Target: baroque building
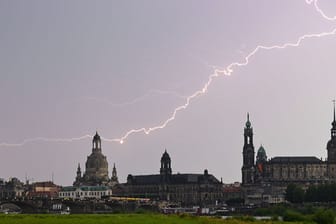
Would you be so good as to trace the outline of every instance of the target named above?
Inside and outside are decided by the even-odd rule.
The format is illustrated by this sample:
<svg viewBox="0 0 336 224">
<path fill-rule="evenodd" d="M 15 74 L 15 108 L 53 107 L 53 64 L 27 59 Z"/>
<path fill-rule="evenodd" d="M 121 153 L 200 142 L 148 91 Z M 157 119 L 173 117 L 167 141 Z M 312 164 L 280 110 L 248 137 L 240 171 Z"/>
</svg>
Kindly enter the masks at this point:
<svg viewBox="0 0 336 224">
<path fill-rule="evenodd" d="M 103 185 L 108 186 L 106 185 L 112 186 L 118 183 L 117 170 L 116 172 L 115 163 L 114 165 L 111 178 L 109 178 L 108 169 L 108 163 L 105 155 L 102 154 L 101 139 L 97 132 L 93 138 L 92 143 L 92 152 L 87 158 L 85 166 L 85 171 L 83 175 L 82 174 L 81 168 L 79 163 L 77 169 L 76 178 L 73 184 L 75 186 L 94 186 Z"/>
<path fill-rule="evenodd" d="M 268 159 L 267 157 L 265 148 L 261 145 L 258 150 L 255 158 L 255 154 L 253 140 L 253 130 L 248 113 L 247 120 L 244 129 L 243 162 L 242 169 L 242 186 L 245 192 L 245 197 L 247 203 L 262 202 L 267 202 L 276 203 L 284 201 L 284 193 L 287 186 L 290 183 L 300 184 L 301 186 L 306 187 L 311 184 L 320 184 L 336 181 L 336 123 L 335 104 L 331 131 L 331 138 L 327 144 L 328 157 L 325 161 L 314 156 L 279 156 Z"/>
<path fill-rule="evenodd" d="M 123 185 L 124 189 L 123 196 L 149 198 L 155 200 L 159 200 L 177 203 L 181 203 L 181 205 L 205 205 L 214 204 L 221 201 L 223 192 L 223 184 L 206 170 L 205 169 L 203 174 L 179 174 L 181 173 L 172 174 L 171 159 L 166 150 L 161 158 L 160 174 L 144 175 L 128 175 L 126 184 Z"/>
<path fill-rule="evenodd" d="M 63 187 L 58 193 L 59 198 L 66 199 L 66 198 L 77 199 L 100 199 L 104 197 L 112 196 L 112 190 L 110 187 L 106 186 L 69 186 L 67 187 Z"/>
</svg>

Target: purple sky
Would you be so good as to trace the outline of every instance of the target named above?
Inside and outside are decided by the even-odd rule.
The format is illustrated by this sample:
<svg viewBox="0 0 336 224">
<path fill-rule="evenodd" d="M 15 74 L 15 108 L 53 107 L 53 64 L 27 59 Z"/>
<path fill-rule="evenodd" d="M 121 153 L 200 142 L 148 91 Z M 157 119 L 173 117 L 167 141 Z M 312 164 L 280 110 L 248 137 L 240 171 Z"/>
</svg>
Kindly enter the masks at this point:
<svg viewBox="0 0 336 224">
<path fill-rule="evenodd" d="M 0 100 L 1 104 L 0 129 L 0 142 L 19 143 L 26 139 L 38 137 L 68 139 L 98 132 L 105 138 L 119 138 L 132 128 L 152 127 L 165 121 L 177 107 L 186 102 L 181 96 L 188 96 L 201 89 L 213 72 L 212 64 L 223 68 L 233 62 L 240 61 L 259 44 L 270 45 L 296 41 L 302 34 L 328 32 L 336 27 L 336 22 L 327 21 L 320 16 L 314 8 L 303 0 L 271 1 L 264 0 L 206 1 L 95 1 L 1 0 L 0 5 Z M 262 143 L 269 157 L 280 155 L 311 155 L 326 158 L 326 144 L 329 139 L 332 115 L 332 100 L 336 95 L 336 35 L 327 37 L 306 39 L 300 47 L 258 52 L 248 66 L 235 69 L 230 77 L 224 76 L 215 79 L 205 95 L 194 100 L 187 109 L 179 112 L 175 120 L 162 129 L 147 135 L 141 133 L 131 135 L 122 145 L 106 141 L 102 143 L 103 152 L 108 158 L 110 175 L 115 161 L 120 181 L 125 181 L 127 174 L 150 174 L 159 172 L 160 158 L 166 147 L 172 159 L 172 172 L 189 173 L 202 173 L 205 168 L 218 178 L 223 177 L 224 182 L 241 181 L 243 127 L 249 111 L 254 130 L 256 151 Z M 50 180 L 53 172 L 56 184 L 72 185 L 78 162 L 84 168 L 86 159 L 91 152 L 91 139 L 87 138 L 79 141 L 67 142 L 31 142 L 19 147 L 0 146 L 0 176 L 4 178 L 17 177 L 23 180 L 26 175 L 36 181 Z M 318 5 L 329 15 L 336 15 L 336 1 L 321 0 Z"/>
</svg>

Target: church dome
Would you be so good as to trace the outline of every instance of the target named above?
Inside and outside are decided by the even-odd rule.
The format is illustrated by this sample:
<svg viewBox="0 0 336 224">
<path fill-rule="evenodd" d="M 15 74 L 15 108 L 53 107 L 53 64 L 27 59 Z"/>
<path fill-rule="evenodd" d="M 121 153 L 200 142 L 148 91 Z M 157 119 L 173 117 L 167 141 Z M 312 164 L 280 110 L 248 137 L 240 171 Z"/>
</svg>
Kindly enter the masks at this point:
<svg viewBox="0 0 336 224">
<path fill-rule="evenodd" d="M 84 175 L 84 181 L 86 185 L 98 185 L 106 183 L 109 181 L 108 172 L 108 163 L 106 158 L 107 157 L 102 154 L 101 147 L 101 141 L 100 137 L 97 132 L 96 134 L 93 138 L 93 146 L 92 153 L 87 157 L 85 174 Z"/>
<path fill-rule="evenodd" d="M 263 146 L 261 145 L 258 150 L 257 155 L 257 162 L 266 161 L 267 159 L 266 151 L 265 150 Z"/>
<path fill-rule="evenodd" d="M 108 163 L 106 157 L 101 153 L 93 153 L 89 156 L 88 156 L 86 164 L 86 168 L 94 168 L 98 170 L 103 168 L 103 169 L 108 167 Z"/>
</svg>

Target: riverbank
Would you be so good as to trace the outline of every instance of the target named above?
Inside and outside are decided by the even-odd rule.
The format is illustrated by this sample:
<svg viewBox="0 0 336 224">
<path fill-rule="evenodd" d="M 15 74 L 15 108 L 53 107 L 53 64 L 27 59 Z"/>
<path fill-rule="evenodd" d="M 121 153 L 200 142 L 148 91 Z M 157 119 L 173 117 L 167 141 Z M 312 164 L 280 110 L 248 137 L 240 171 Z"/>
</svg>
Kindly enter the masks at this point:
<svg viewBox="0 0 336 224">
<path fill-rule="evenodd" d="M 158 223 L 163 224 L 234 224 L 257 223 L 258 221 L 251 220 L 229 219 L 224 220 L 219 217 L 218 218 L 210 217 L 204 217 L 185 215 L 173 215 L 151 214 L 122 214 L 100 215 L 90 215 L 86 214 L 80 215 L 43 215 L 41 214 L 37 215 L 18 214 L 14 215 L 0 215 L 0 223 L 3 224 L 46 224 L 44 223 L 53 224 L 89 224 L 93 223 L 102 224 L 108 223 L 111 224 L 154 224 Z M 279 222 L 263 221 L 261 223 L 281 223 Z"/>
</svg>

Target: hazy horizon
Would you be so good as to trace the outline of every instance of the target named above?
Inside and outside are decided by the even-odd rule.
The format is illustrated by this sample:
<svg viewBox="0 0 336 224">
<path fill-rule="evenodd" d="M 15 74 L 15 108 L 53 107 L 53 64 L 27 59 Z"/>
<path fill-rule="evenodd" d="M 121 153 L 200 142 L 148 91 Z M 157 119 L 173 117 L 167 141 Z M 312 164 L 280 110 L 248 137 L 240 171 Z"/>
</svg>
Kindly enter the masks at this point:
<svg viewBox="0 0 336 224">
<path fill-rule="evenodd" d="M 2 0 L 0 4 L 0 95 L 1 103 L 0 132 L 0 178 L 17 177 L 22 180 L 27 176 L 35 181 L 50 180 L 53 173 L 55 184 L 71 185 L 75 178 L 78 162 L 84 171 L 87 156 L 91 153 L 91 138 L 69 141 L 73 138 L 99 133 L 104 139 L 119 139 L 132 129 L 149 128 L 161 125 L 173 114 L 175 108 L 185 104 L 187 97 L 201 90 L 216 67 L 221 69 L 235 62 L 243 62 L 245 57 L 259 45 L 270 46 L 296 42 L 301 35 L 329 32 L 336 28 L 336 21 L 325 20 L 306 0 L 272 2 L 268 1 L 177 1 L 98 1 Z M 336 97 L 335 82 L 336 34 L 322 37 L 305 38 L 299 47 L 290 47 L 283 49 L 261 50 L 251 57 L 247 66 L 235 68 L 231 76 L 222 76 L 215 78 L 204 95 L 192 100 L 187 108 L 179 111 L 174 119 L 164 128 L 147 134 L 143 133 L 132 133 L 122 144 L 102 140 L 102 153 L 107 156 L 111 176 L 113 163 L 116 164 L 119 180 L 124 183 L 128 174 L 159 174 L 161 156 L 166 148 L 172 159 L 172 169 L 174 173 L 203 173 L 204 168 L 226 183 L 241 180 L 243 129 L 249 111 L 254 133 L 255 152 L 262 143 L 269 158 L 287 155 L 326 157 L 326 145 L 330 137 L 333 108 L 332 100 Z M 330 16 L 336 15 L 336 2 L 320 0 L 318 5 Z M 64 139 L 66 141 L 32 141 L 20 146 L 6 146 L 1 143 L 20 143 L 33 138 Z"/>
</svg>

